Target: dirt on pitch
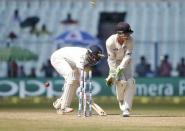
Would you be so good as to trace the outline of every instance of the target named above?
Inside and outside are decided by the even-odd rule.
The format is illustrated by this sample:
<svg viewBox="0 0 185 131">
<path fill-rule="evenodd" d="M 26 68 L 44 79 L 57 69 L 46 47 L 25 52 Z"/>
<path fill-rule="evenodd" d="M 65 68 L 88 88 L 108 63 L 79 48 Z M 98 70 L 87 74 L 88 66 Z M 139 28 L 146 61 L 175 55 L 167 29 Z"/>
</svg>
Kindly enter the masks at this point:
<svg viewBox="0 0 185 131">
<path fill-rule="evenodd" d="M 16 131 L 20 130 L 27 131 L 63 131 L 77 131 L 82 130 L 87 131 L 110 130 L 108 131 L 121 130 L 142 130 L 140 131 L 147 130 L 158 130 L 167 131 L 177 130 L 175 131 L 185 130 L 185 115 L 183 111 L 179 113 L 177 110 L 176 112 L 160 111 L 152 112 L 139 110 L 132 113 L 131 117 L 127 117 L 125 118 L 121 116 L 119 111 L 107 111 L 108 115 L 106 116 L 99 116 L 95 114 L 91 117 L 78 117 L 76 112 L 66 115 L 59 115 L 53 110 L 45 110 L 47 109 L 39 110 L 27 110 L 29 109 L 23 110 L 18 110 L 0 110 L 0 130 L 5 131 Z"/>
</svg>

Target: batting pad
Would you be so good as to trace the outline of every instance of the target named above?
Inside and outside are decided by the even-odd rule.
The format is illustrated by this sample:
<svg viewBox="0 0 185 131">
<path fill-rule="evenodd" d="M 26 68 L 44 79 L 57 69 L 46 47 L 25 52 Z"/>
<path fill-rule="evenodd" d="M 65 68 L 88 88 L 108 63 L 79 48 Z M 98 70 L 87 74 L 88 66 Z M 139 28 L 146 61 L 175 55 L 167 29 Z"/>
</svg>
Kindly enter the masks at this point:
<svg viewBox="0 0 185 131">
<path fill-rule="evenodd" d="M 75 80 L 71 80 L 73 81 L 66 81 L 66 83 L 64 85 L 64 91 L 62 96 L 61 109 L 64 109 L 66 107 L 70 107 L 70 105 L 74 96 L 75 96 L 76 89 L 79 87 L 79 81 Z"/>
</svg>

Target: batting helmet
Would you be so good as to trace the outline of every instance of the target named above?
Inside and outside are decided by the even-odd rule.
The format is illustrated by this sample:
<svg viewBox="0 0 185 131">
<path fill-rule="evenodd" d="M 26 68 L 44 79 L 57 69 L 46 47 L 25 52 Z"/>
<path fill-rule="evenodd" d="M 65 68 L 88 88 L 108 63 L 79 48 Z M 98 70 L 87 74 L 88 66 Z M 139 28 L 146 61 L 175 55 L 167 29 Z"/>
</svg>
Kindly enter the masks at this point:
<svg viewBox="0 0 185 131">
<path fill-rule="evenodd" d="M 125 22 L 119 22 L 116 26 L 116 32 L 119 33 L 128 33 L 132 34 L 133 33 L 133 29 L 132 31 L 131 28 L 129 24 Z"/>
<path fill-rule="evenodd" d="M 96 64 L 100 61 L 100 59 L 104 57 L 102 49 L 98 46 L 97 45 L 93 45 L 89 47 L 86 55 L 86 59 L 88 63 L 88 65 L 92 66 Z"/>
</svg>

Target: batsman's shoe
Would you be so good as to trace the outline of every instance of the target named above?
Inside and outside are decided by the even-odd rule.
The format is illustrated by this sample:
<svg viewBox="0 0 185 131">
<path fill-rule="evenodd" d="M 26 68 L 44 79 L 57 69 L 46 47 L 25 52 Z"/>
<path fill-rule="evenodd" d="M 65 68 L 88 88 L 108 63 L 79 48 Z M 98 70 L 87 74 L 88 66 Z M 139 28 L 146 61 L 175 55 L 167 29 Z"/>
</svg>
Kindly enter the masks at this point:
<svg viewBox="0 0 185 131">
<path fill-rule="evenodd" d="M 129 109 L 126 109 L 124 110 L 122 115 L 124 116 L 122 117 L 129 117 L 130 116 Z"/>
<path fill-rule="evenodd" d="M 69 107 L 67 107 L 63 109 L 58 109 L 57 111 L 57 115 L 58 114 L 65 115 L 63 114 L 69 113 L 74 111 L 74 109 Z"/>
<path fill-rule="evenodd" d="M 61 103 L 61 99 L 57 99 L 54 103 L 53 101 L 53 107 L 56 109 L 60 109 Z"/>
</svg>

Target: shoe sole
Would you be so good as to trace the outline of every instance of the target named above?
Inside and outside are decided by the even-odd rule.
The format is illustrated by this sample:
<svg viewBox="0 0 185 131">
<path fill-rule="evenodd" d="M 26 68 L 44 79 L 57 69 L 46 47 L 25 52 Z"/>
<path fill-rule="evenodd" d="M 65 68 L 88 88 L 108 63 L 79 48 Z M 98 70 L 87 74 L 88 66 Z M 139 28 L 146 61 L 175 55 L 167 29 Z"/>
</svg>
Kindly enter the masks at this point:
<svg viewBox="0 0 185 131">
<path fill-rule="evenodd" d="M 123 115 L 123 117 L 129 117 L 129 115 Z"/>
</svg>

